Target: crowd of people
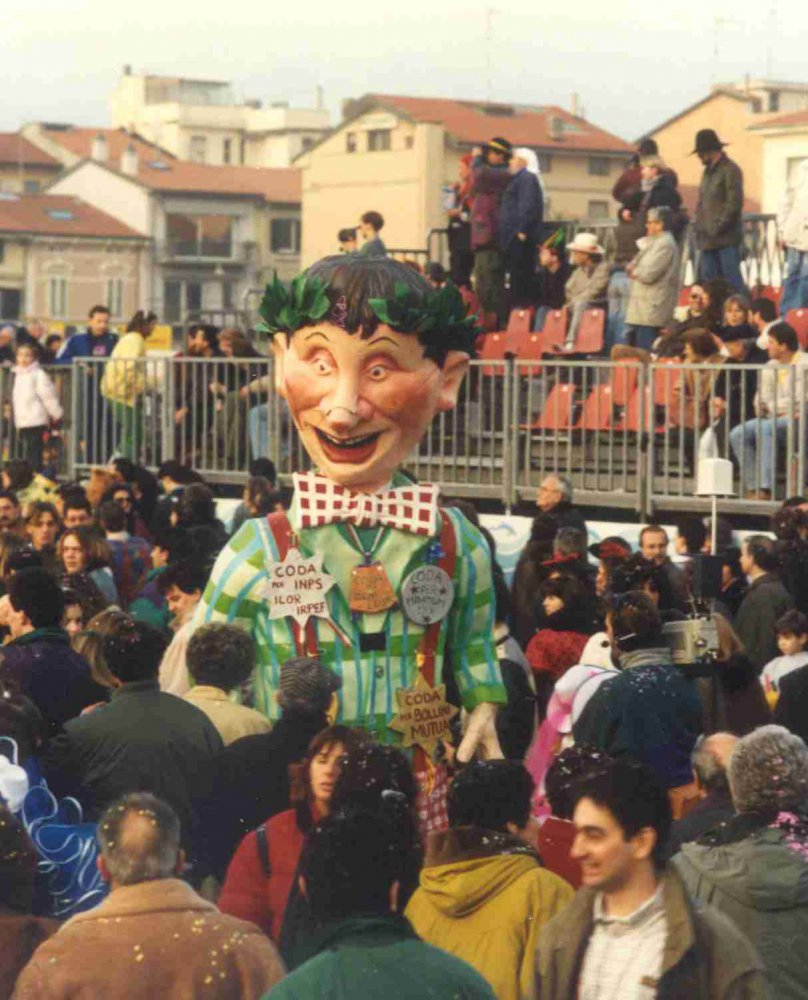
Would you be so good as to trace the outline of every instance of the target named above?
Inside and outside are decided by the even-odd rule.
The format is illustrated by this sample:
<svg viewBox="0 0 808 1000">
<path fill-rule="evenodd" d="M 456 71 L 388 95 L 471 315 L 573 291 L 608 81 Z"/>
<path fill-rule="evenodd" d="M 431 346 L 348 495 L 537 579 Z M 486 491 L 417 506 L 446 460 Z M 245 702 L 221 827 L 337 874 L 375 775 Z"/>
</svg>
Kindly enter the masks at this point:
<svg viewBox="0 0 808 1000">
<path fill-rule="evenodd" d="M 84 483 L 48 484 L 24 459 L 6 462 L 0 496 L 0 628 L 0 736 L 14 739 L 18 760 L 0 763 L 0 952 L 0 994 L 18 997 L 197 995 L 224 997 L 459 996 L 516 1000 L 578 996 L 802 997 L 808 987 L 808 967 L 793 941 L 808 917 L 805 893 L 808 832 L 808 500 L 795 496 L 773 516 L 773 534 L 748 534 L 737 547 L 728 521 L 718 520 L 717 574 L 711 590 L 704 582 L 713 526 L 692 515 L 680 519 L 675 537 L 655 523 L 641 529 L 638 552 L 619 535 L 589 546 L 586 522 L 563 475 L 549 475 L 540 485 L 533 528 L 510 585 L 496 562 L 496 544 L 483 528 L 493 565 L 495 649 L 507 697 L 495 721 L 504 758 L 458 762 L 449 743 L 443 748 L 451 776 L 443 821 L 427 830 L 410 762 L 402 751 L 333 721 L 341 679 L 313 655 L 277 664 L 280 717 L 272 724 L 252 697 L 257 642 L 236 623 L 201 624 L 197 613 L 214 560 L 238 525 L 283 507 L 271 462 L 256 462 L 229 531 L 217 517 L 213 492 L 190 467 L 168 461 L 156 475 L 122 457 Z M 75 798 L 96 835 L 103 901 L 58 922 L 36 828 L 12 793 L 21 771 L 32 789 L 43 780 L 56 801 Z M 690 626 L 698 612 L 715 625 L 711 654 L 683 667 L 671 634 Z M 478 511 L 468 501 L 445 499 L 444 504 L 479 528 Z"/>
</svg>

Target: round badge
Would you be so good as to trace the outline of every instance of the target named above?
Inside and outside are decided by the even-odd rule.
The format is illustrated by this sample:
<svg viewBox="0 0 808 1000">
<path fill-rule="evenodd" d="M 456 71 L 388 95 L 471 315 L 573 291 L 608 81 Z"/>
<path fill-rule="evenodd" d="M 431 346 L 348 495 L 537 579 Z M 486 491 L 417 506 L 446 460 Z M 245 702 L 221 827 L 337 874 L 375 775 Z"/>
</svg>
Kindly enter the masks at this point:
<svg viewBox="0 0 808 1000">
<path fill-rule="evenodd" d="M 401 597 L 401 605 L 407 618 L 417 625 L 428 626 L 445 618 L 451 608 L 454 598 L 454 585 L 449 575 L 441 567 L 432 564 L 419 567 L 409 574 L 402 586 Z"/>
</svg>

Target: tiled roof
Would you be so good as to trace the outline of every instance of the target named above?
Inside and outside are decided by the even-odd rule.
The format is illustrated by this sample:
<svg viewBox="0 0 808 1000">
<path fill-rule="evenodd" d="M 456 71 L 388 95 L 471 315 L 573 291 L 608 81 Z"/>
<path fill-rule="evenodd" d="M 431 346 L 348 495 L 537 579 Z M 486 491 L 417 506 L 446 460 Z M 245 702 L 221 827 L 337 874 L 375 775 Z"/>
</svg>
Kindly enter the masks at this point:
<svg viewBox="0 0 808 1000">
<path fill-rule="evenodd" d="M 44 194 L 0 195 L 0 232 L 9 233 L 108 238 L 143 238 L 141 234 L 109 215 L 73 196 Z"/>
<path fill-rule="evenodd" d="M 15 164 L 22 163 L 23 166 L 36 166 L 51 167 L 55 170 L 59 169 L 61 165 L 57 160 L 27 140 L 18 133 L 0 133 L 0 165 Z"/>
<path fill-rule="evenodd" d="M 107 137 L 108 157 L 104 165 L 120 173 L 121 155 L 131 144 L 138 156 L 137 181 L 154 190 L 208 194 L 227 194 L 263 198 L 271 202 L 295 204 L 302 201 L 302 185 L 299 170 L 290 168 L 272 168 L 200 164 L 178 159 L 158 146 L 122 129 L 108 129 L 70 127 L 66 129 L 45 129 L 44 133 L 51 139 L 82 158 L 90 158 L 93 140 L 99 133 Z"/>
<path fill-rule="evenodd" d="M 766 128 L 793 127 L 808 127 L 808 109 L 797 111 L 771 117 L 757 123 L 752 127 L 762 129 Z"/>
<path fill-rule="evenodd" d="M 300 170 L 291 168 L 272 168 L 207 165 L 162 158 L 139 159 L 137 180 L 150 188 L 166 191 L 239 195 L 261 197 L 271 202 L 297 204 L 302 200 L 302 186 Z"/>
<path fill-rule="evenodd" d="M 99 135 L 106 137 L 110 165 L 117 165 L 123 152 L 129 145 L 133 145 L 141 158 L 152 158 L 175 159 L 172 155 L 158 146 L 122 128 L 109 128 L 69 126 L 57 126 L 42 124 L 41 129 L 43 137 L 59 145 L 80 158 L 85 158 L 91 155 L 93 140 Z"/>
<path fill-rule="evenodd" d="M 495 136 L 502 136 L 514 144 L 549 150 L 562 150 L 566 149 L 607 152 L 631 152 L 632 148 L 629 143 L 556 106 L 535 107 L 494 103 L 373 94 L 368 94 L 353 104 L 355 108 L 369 109 L 379 105 L 407 116 L 416 121 L 441 123 L 458 142 L 465 144 L 479 144 Z M 563 140 L 553 136 L 552 119 L 560 119 L 564 124 Z"/>
</svg>

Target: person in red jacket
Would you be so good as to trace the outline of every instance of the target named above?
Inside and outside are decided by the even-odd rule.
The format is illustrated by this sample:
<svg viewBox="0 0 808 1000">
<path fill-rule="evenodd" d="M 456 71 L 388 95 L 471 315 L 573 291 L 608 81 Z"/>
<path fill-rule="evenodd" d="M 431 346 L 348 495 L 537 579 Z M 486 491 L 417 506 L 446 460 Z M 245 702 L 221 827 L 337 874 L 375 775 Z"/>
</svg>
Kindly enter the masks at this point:
<svg viewBox="0 0 808 1000">
<path fill-rule="evenodd" d="M 312 740 L 298 776 L 298 788 L 292 792 L 292 799 L 297 801 L 293 808 L 275 815 L 260 827 L 243 838 L 228 868 L 218 905 L 222 912 L 256 924 L 275 942 L 279 943 L 284 914 L 306 834 L 319 820 L 328 815 L 331 796 L 340 771 L 343 756 L 356 748 L 361 736 L 344 726 L 332 726 L 321 731 Z"/>
<path fill-rule="evenodd" d="M 525 653 L 534 675 L 539 710 L 542 717 L 555 682 L 571 667 L 580 662 L 580 657 L 591 631 L 592 610 L 590 597 L 579 578 L 569 573 L 561 573 L 544 581 L 541 586 L 542 603 L 545 615 L 539 628 L 528 643 Z"/>
</svg>

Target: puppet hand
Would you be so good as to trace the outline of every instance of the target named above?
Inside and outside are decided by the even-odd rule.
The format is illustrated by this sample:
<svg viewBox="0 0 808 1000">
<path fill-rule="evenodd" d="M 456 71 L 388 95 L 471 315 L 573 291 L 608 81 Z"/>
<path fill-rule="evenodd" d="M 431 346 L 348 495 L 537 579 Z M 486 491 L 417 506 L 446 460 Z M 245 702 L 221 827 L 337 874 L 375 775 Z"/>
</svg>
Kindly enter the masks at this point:
<svg viewBox="0 0 808 1000">
<path fill-rule="evenodd" d="M 476 751 L 480 750 L 482 759 L 502 759 L 503 755 L 496 731 L 495 722 L 498 705 L 490 703 L 480 703 L 471 712 L 466 733 L 457 751 L 457 760 L 461 763 L 466 763 L 473 758 Z"/>
</svg>

